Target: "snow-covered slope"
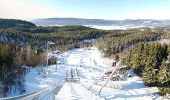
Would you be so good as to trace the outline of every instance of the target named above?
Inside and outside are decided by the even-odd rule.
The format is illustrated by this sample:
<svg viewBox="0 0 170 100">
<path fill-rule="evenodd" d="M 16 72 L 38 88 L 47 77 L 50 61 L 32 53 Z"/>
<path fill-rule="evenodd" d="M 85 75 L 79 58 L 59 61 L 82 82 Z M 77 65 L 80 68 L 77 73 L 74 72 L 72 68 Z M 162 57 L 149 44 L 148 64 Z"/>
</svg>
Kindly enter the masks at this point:
<svg viewBox="0 0 170 100">
<path fill-rule="evenodd" d="M 103 73 L 106 71 L 110 68 L 112 61 L 111 59 L 103 58 L 97 47 L 93 47 L 89 48 L 83 48 L 70 50 L 60 55 L 53 55 L 62 58 L 61 61 L 63 63 L 57 66 L 57 72 L 56 69 L 56 65 L 53 65 L 49 66 L 47 70 L 48 70 L 49 74 L 43 78 L 43 74 L 41 72 L 41 68 L 37 67 L 38 68 L 32 68 L 30 73 L 28 73 L 25 79 L 26 85 L 26 92 L 31 92 L 50 86 L 52 89 L 54 83 L 59 82 L 56 84 L 61 84 L 63 85 L 59 92 L 55 95 L 56 100 L 73 100 L 77 99 L 86 100 L 92 99 L 90 100 L 99 100 L 103 99 L 110 100 L 115 99 L 120 100 L 124 99 L 133 100 L 141 100 L 145 99 L 147 100 L 152 99 L 152 95 L 156 90 L 156 88 L 149 88 L 145 87 L 142 81 L 139 77 L 135 76 L 130 77 L 125 81 L 109 81 L 109 83 L 103 89 L 99 95 L 95 94 L 100 90 L 101 86 L 106 80 L 101 81 L 97 82 L 91 89 L 90 87 L 96 79 L 100 77 L 105 74 Z M 76 83 L 72 82 L 63 82 L 65 81 L 66 73 L 69 69 L 77 69 L 79 73 L 80 78 L 80 82 Z"/>
</svg>

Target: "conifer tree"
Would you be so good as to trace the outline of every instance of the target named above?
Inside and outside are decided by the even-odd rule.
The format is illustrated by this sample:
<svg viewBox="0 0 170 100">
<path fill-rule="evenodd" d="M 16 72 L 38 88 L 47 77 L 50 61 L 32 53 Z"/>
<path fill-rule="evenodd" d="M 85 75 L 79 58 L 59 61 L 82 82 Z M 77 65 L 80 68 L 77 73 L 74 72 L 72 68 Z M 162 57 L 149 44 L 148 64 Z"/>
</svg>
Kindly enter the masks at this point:
<svg viewBox="0 0 170 100">
<path fill-rule="evenodd" d="M 133 56 L 132 60 L 133 62 L 133 68 L 136 74 L 137 72 L 139 74 L 141 72 L 141 68 L 142 54 L 141 56 L 142 52 L 143 46 L 142 44 L 140 44 L 136 45 L 136 46 L 133 53 L 134 53 Z"/>
<path fill-rule="evenodd" d="M 141 55 L 142 55 L 141 62 L 141 67 L 143 71 L 144 67 L 145 69 L 146 63 L 148 59 L 147 60 L 149 53 L 149 46 L 147 42 L 145 45 L 144 43 L 143 50 L 143 51 Z"/>
<path fill-rule="evenodd" d="M 144 80 L 146 84 L 150 85 L 154 85 L 152 84 L 156 82 L 156 78 L 158 78 L 154 75 L 156 74 L 156 70 L 154 68 L 156 65 L 157 60 L 156 59 L 156 53 L 157 55 L 156 51 L 157 51 L 155 47 L 155 44 L 151 44 L 150 46 L 148 58 L 146 64 L 146 66 L 144 70 L 143 76 L 143 80 Z"/>
</svg>

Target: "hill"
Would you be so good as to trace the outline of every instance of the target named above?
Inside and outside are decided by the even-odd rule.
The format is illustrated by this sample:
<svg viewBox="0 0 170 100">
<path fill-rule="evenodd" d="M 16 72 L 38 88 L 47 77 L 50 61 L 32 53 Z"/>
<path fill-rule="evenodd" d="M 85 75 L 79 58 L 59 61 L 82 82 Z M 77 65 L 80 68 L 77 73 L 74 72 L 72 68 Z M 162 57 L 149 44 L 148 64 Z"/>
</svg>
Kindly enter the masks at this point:
<svg viewBox="0 0 170 100">
<path fill-rule="evenodd" d="M 133 19 L 117 20 L 112 20 L 96 19 L 92 19 L 76 18 L 46 18 L 42 19 L 35 19 L 30 21 L 32 22 L 39 26 L 53 26 L 70 25 L 89 25 L 106 26 L 128 26 L 126 27 L 131 26 L 150 26 L 148 27 L 153 26 L 163 26 L 170 25 L 170 20 L 161 20 L 145 19 Z"/>
<path fill-rule="evenodd" d="M 2 29 L 7 28 L 20 27 L 28 28 L 35 27 L 36 27 L 36 25 L 30 22 L 25 21 L 21 20 L 11 19 L 0 19 L 0 27 L 1 29 L 4 28 Z"/>
</svg>

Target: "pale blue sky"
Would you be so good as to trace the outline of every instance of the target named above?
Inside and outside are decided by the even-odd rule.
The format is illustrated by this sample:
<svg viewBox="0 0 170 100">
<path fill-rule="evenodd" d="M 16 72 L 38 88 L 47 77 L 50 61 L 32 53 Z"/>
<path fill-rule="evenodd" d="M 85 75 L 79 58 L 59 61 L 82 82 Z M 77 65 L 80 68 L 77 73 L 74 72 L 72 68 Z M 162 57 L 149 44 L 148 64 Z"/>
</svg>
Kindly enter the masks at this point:
<svg viewBox="0 0 170 100">
<path fill-rule="evenodd" d="M 37 18 L 58 17 L 67 17 L 86 18 L 90 18 L 111 19 L 170 19 L 170 0 L 1 0 L 0 3 L 0 13 L 1 13 L 0 17 L 3 18 L 19 18 L 23 19 L 30 18 Z"/>
</svg>

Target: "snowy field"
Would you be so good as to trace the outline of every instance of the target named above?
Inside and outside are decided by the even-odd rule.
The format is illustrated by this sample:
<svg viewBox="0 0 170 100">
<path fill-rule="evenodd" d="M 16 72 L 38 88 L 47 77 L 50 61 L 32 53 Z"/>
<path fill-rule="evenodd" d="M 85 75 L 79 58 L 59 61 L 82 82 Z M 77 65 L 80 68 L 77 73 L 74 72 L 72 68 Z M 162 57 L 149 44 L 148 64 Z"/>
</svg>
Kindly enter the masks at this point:
<svg viewBox="0 0 170 100">
<path fill-rule="evenodd" d="M 147 100 L 151 100 L 157 97 L 152 94 L 158 89 L 156 88 L 148 88 L 144 86 L 143 82 L 140 78 L 136 76 L 131 73 L 132 77 L 127 77 L 127 80 L 123 81 L 109 81 L 99 94 L 99 90 L 103 84 L 107 81 L 107 77 L 103 75 L 105 74 L 103 73 L 109 70 L 112 62 L 112 60 L 105 58 L 102 57 L 100 52 L 98 51 L 97 47 L 93 47 L 89 48 L 83 48 L 70 50 L 60 55 L 52 54 L 52 55 L 57 57 L 61 60 L 61 64 L 57 65 L 52 65 L 45 69 L 49 71 L 47 76 L 43 76 L 41 72 L 42 69 L 38 67 L 36 68 L 32 68 L 30 73 L 27 74 L 25 79 L 26 87 L 26 91 L 27 93 L 34 92 L 46 87 L 51 87 L 52 90 L 55 82 L 55 84 L 61 84 L 62 86 L 60 90 L 56 93 L 55 98 L 57 100 L 114 100 Z M 80 82 L 65 82 L 66 74 L 70 69 L 77 69 L 80 78 Z M 96 79 L 100 79 L 93 86 L 92 85 Z M 101 76 L 106 77 L 106 79 L 100 80 Z M 48 96 L 46 96 L 46 99 L 44 97 L 43 100 L 48 100 L 49 100 Z"/>
</svg>

